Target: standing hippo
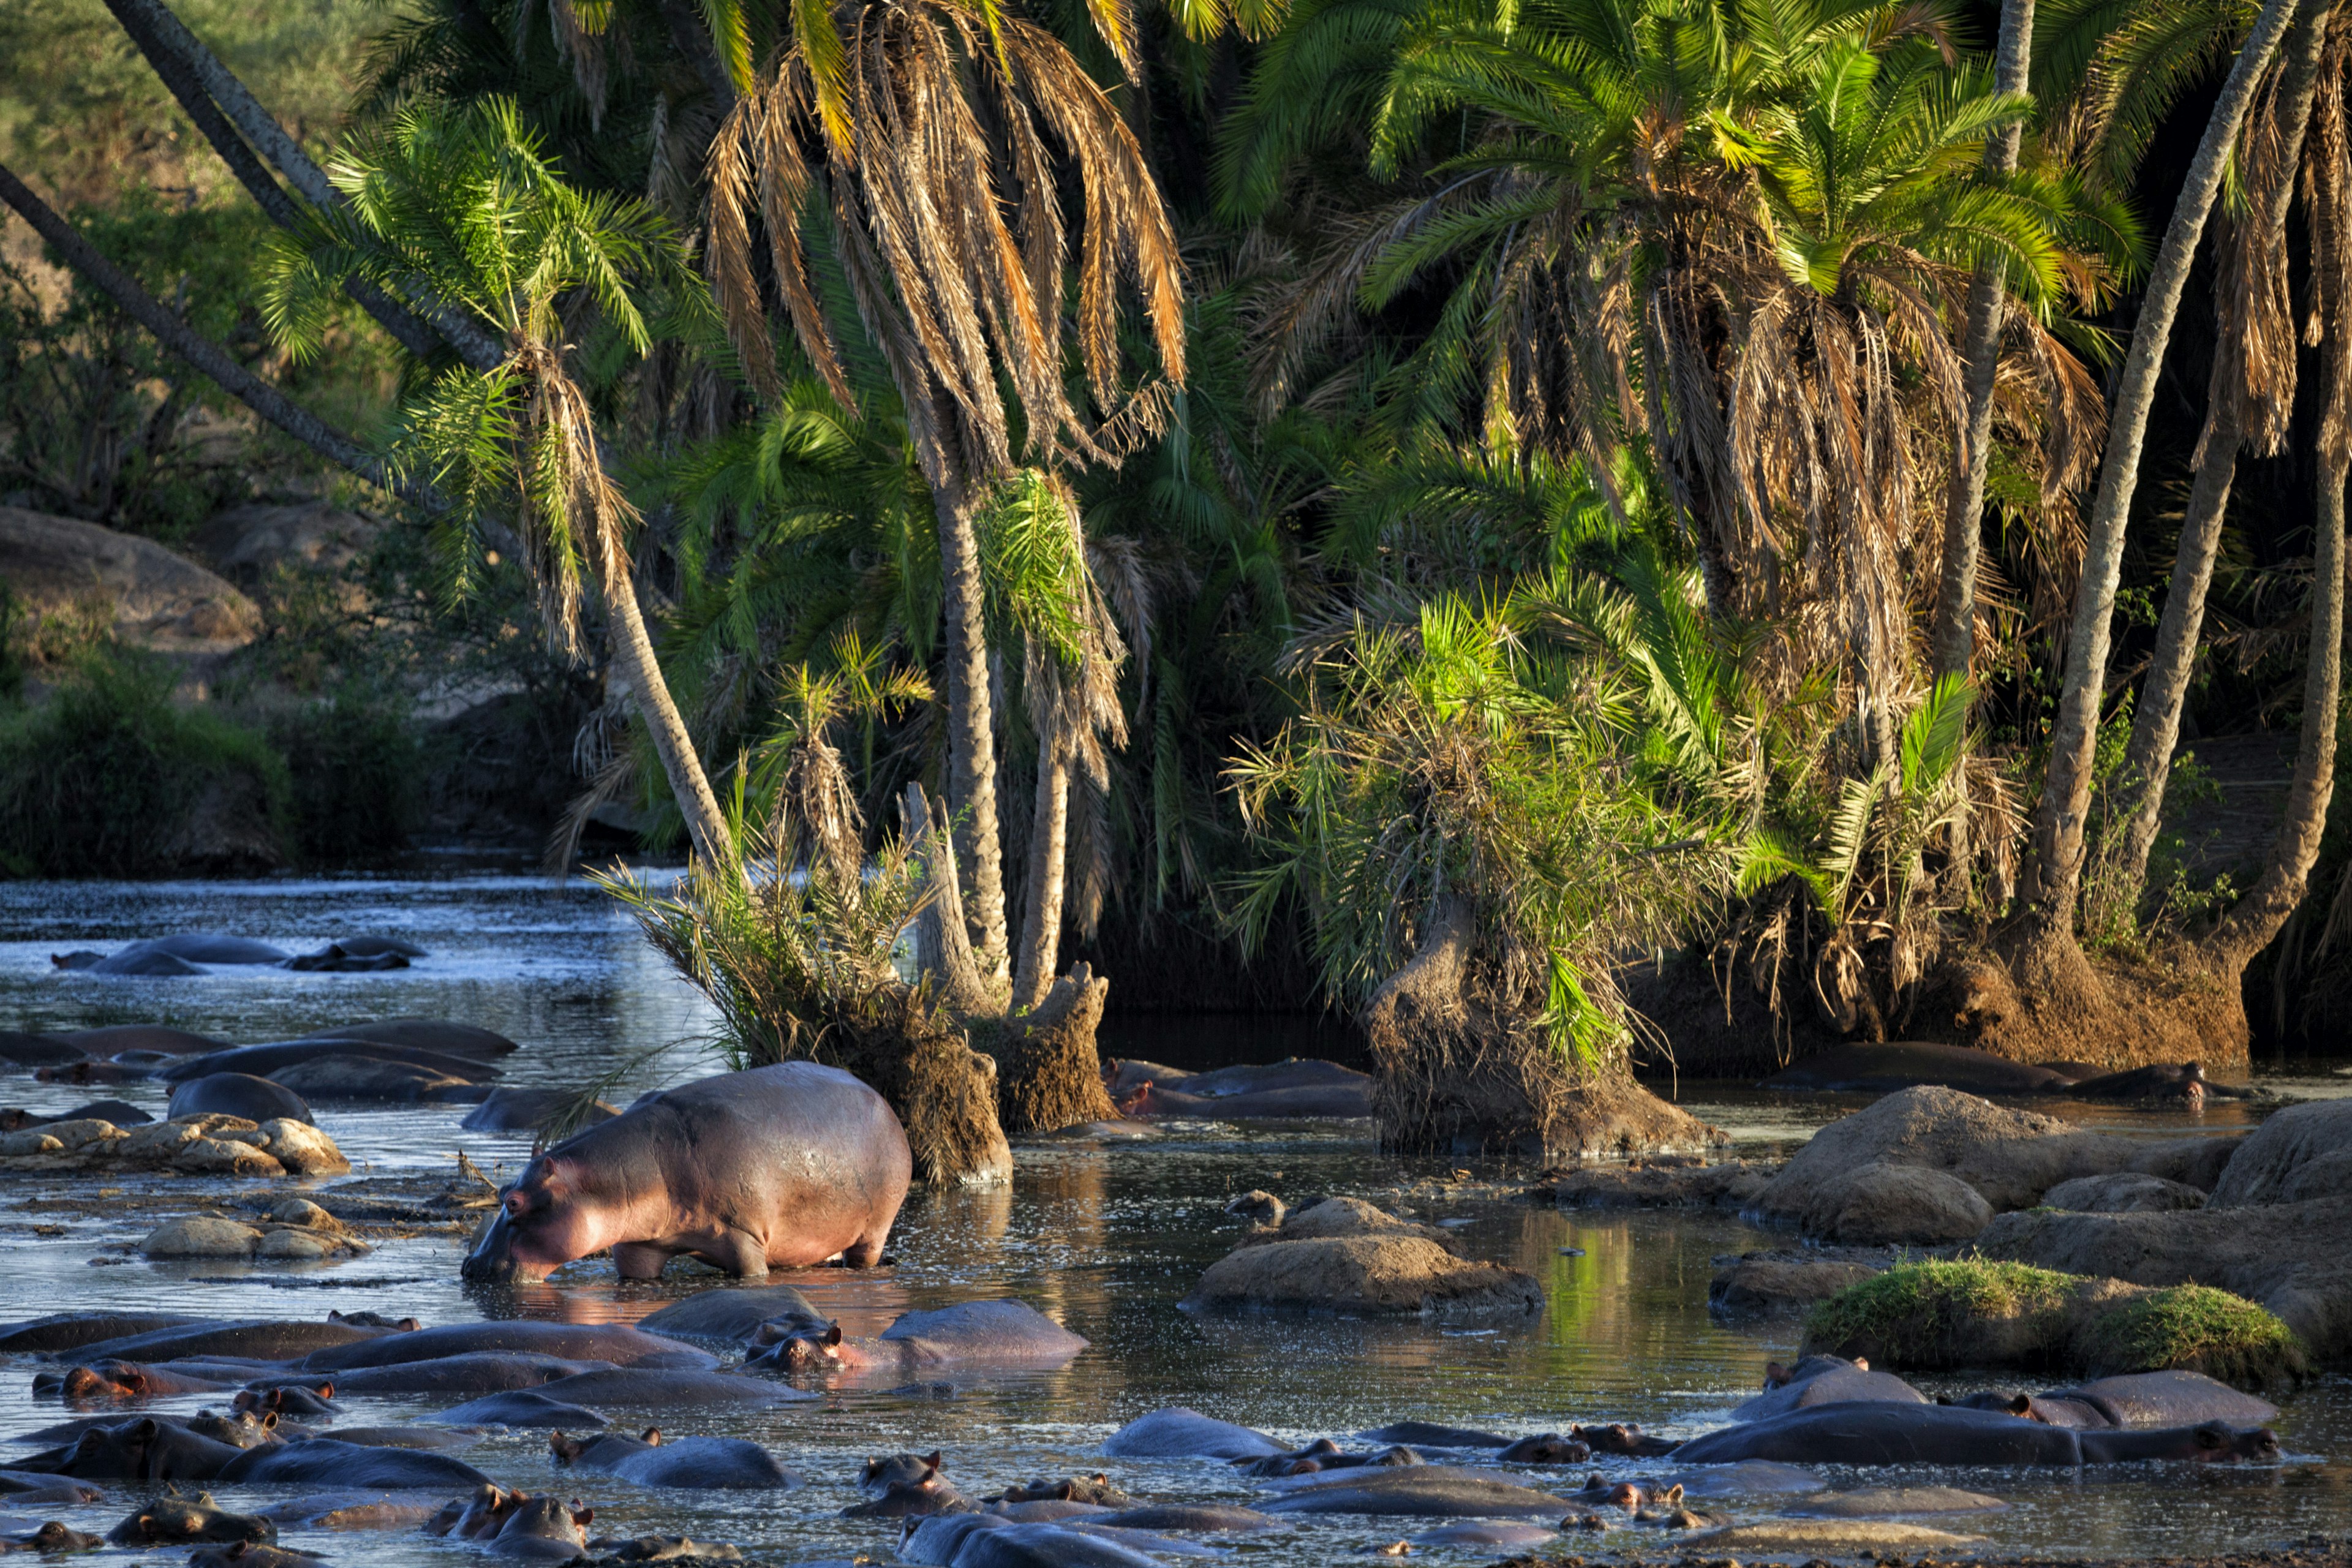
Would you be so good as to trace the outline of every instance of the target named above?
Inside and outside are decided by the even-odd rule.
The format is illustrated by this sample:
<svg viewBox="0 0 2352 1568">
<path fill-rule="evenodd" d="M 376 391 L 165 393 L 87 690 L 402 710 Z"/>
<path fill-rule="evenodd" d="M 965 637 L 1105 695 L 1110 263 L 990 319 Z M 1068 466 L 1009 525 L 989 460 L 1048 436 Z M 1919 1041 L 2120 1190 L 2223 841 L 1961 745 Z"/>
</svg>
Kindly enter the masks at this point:
<svg viewBox="0 0 2352 1568">
<path fill-rule="evenodd" d="M 480 1280 L 538 1279 L 558 1266 L 610 1247 L 622 1279 L 656 1279 L 670 1257 L 688 1253 L 740 1276 L 763 1277 L 771 1266 L 808 1266 L 839 1256 L 851 1268 L 876 1266 L 909 1184 L 912 1160 L 903 1130 L 883 1098 L 847 1072 L 806 1062 L 789 1062 L 702 1080 L 642 1099 L 623 1114 L 538 1154 L 502 1195 L 502 1208 L 462 1267 L 466 1279 Z"/>
<path fill-rule="evenodd" d="M 1710 1464 L 1759 1458 L 1793 1464 L 2014 1466 L 2078 1466 L 2155 1459 L 2273 1462 L 2280 1456 L 2276 1439 L 2267 1427 L 2233 1428 L 2218 1422 L 2161 1429 L 2081 1430 L 2020 1419 L 2010 1413 L 1954 1406 L 1865 1402 L 1816 1406 L 1713 1432 L 1682 1445 L 1675 1455 L 1680 1463 Z"/>
</svg>

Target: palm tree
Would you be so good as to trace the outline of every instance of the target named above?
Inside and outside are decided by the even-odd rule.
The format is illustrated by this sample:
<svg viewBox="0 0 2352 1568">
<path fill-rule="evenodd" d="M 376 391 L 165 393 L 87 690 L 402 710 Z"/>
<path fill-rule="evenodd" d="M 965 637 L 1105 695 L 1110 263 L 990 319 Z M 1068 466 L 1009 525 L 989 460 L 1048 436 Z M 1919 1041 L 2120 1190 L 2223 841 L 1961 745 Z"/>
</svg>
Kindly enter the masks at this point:
<svg viewBox="0 0 2352 1568">
<path fill-rule="evenodd" d="M 2065 671 L 2032 842 L 2033 859 L 2023 892 L 2026 901 L 2021 977 L 2029 994 L 2059 999 L 2068 1011 L 2096 1003 L 2101 991 L 2082 953 L 2074 931 L 2097 732 L 2126 526 L 2158 374 L 2193 257 L 2256 87 L 2298 6 L 2295 0 L 2265 0 L 2215 103 L 2151 269 L 2116 391 L 2096 498 L 2087 524 L 2084 562 L 2069 636 Z"/>
<path fill-rule="evenodd" d="M 839 396 L 848 394 L 833 329 L 820 303 L 803 232 L 818 231 L 887 364 L 937 510 L 945 615 L 950 797 L 978 952 L 989 973 L 1003 976 L 1009 961 L 977 515 L 1019 451 L 1041 465 L 1114 460 L 1162 416 L 1164 392 L 1122 396 L 1117 326 L 1121 278 L 1137 285 L 1165 387 L 1184 376 L 1181 266 L 1172 232 L 1139 148 L 1113 104 L 1051 34 L 1012 13 L 969 0 L 927 0 L 916 5 L 851 4 L 795 32 L 732 109 L 711 149 L 710 267 L 733 340 L 757 385 L 772 382 L 771 326 L 752 258 L 754 225 L 763 229 L 775 291 L 803 351 Z M 1069 227 L 1060 194 L 1065 174 L 1080 197 L 1075 346 L 1085 369 L 1085 392 L 1075 396 L 1064 379 L 1064 294 Z"/>
<path fill-rule="evenodd" d="M 501 333 L 508 354 L 486 373 L 464 365 L 436 376 L 404 413 L 402 461 L 460 504 L 442 523 L 446 553 L 463 588 L 483 555 L 478 522 L 519 500 L 518 519 L 550 642 L 567 654 L 579 650 L 584 577 L 593 576 L 613 625 L 614 659 L 671 781 L 698 852 L 714 868 L 733 863 L 730 832 L 663 677 L 636 597 L 628 539 L 637 510 L 609 475 L 589 398 L 570 366 L 567 314 L 586 301 L 635 353 L 651 345 L 638 289 L 681 280 L 669 232 L 644 205 L 579 194 L 563 183 L 509 105 L 495 101 L 466 113 L 411 107 L 346 146 L 331 174 L 343 202 L 318 211 L 279 247 L 268 302 L 273 328 L 298 353 L 317 352 L 332 297 L 352 276 L 387 290 L 415 289 Z"/>
</svg>

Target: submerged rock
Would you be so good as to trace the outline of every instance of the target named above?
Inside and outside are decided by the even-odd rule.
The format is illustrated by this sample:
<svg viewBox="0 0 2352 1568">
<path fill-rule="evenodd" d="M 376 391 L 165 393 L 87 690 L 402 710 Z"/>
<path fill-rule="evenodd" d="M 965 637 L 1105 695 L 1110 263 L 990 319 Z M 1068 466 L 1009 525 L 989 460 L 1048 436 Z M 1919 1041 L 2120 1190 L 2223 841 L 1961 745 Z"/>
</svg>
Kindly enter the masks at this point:
<svg viewBox="0 0 2352 1568">
<path fill-rule="evenodd" d="M 1741 1319 L 1805 1311 L 1892 1265 L 1897 1255 L 1888 1250 L 1832 1247 L 1801 1251 L 1767 1251 L 1714 1259 L 1718 1267 L 1708 1286 L 1709 1312 L 1723 1319 Z"/>
<path fill-rule="evenodd" d="M 1181 1306 L 1192 1311 L 1250 1310 L 1320 1311 L 1352 1315 L 1529 1313 L 1540 1310 L 1544 1293 L 1533 1277 L 1514 1268 L 1462 1259 L 1445 1233 L 1388 1215 L 1362 1200 L 1335 1197 L 1287 1214 L 1277 1229 L 1257 1232 L 1208 1270 Z"/>
<path fill-rule="evenodd" d="M 1524 1194 L 1532 1200 L 1551 1202 L 1562 1208 L 1723 1208 L 1736 1210 L 1750 1205 L 1780 1168 L 1777 1162 L 1735 1161 L 1710 1163 L 1686 1156 L 1567 1168 L 1545 1173 L 1540 1184 Z"/>
</svg>

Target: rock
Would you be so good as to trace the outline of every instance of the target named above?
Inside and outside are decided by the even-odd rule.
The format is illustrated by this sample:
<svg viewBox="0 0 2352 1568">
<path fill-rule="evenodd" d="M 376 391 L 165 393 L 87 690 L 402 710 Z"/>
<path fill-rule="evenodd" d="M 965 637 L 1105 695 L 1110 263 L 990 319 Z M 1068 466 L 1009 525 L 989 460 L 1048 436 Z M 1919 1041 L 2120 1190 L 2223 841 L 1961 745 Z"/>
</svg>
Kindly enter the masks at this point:
<svg viewBox="0 0 2352 1568">
<path fill-rule="evenodd" d="M 198 528 L 194 542 L 223 576 L 245 587 L 257 585 L 279 568 L 333 574 L 352 563 L 381 526 L 368 516 L 319 501 L 291 505 L 247 504 L 216 513 Z"/>
<path fill-rule="evenodd" d="M 140 1250 L 148 1257 L 176 1258 L 247 1258 L 257 1252 L 265 1234 L 255 1227 L 226 1219 L 209 1216 L 192 1216 L 167 1221 L 152 1231 L 140 1244 Z"/>
<path fill-rule="evenodd" d="M 2186 1184 L 2150 1175 L 2126 1173 L 2109 1175 L 2075 1178 L 2052 1188 L 2043 1195 L 2042 1206 L 2068 1211 L 2113 1213 L 2168 1212 L 2205 1207 L 2208 1201 L 2206 1193 Z"/>
<path fill-rule="evenodd" d="M 106 1146 L 118 1142 L 126 1135 L 121 1129 L 108 1121 L 93 1118 L 47 1123 L 39 1131 L 60 1142 L 68 1152 L 106 1152 Z"/>
<path fill-rule="evenodd" d="M 1653 1161 L 1639 1160 L 1546 1172 L 1541 1184 L 1526 1194 L 1531 1199 L 1550 1201 L 1562 1208 L 1741 1208 L 1752 1204 L 1780 1168 L 1778 1163 L 1737 1161 L 1710 1163 L 1688 1158 L 1670 1158 Z"/>
<path fill-rule="evenodd" d="M 2228 1291 L 2268 1308 L 2323 1361 L 2352 1354 L 2352 1194 L 2289 1203 L 2207 1208 L 2169 1213 L 2082 1214 L 2046 1211 L 2000 1215 L 1976 1240 L 1984 1256 L 2153 1286 L 2195 1283 Z"/>
<path fill-rule="evenodd" d="M 1743 1255 L 1720 1267 L 1709 1283 L 1708 1304 L 1710 1312 L 1724 1319 L 1740 1319 L 1803 1311 L 1884 1269 L 1893 1258 L 1882 1253 L 1874 1261 L 1858 1261 L 1850 1257 L 1823 1255 L 1820 1250 L 1801 1253 L 1768 1252 Z"/>
<path fill-rule="evenodd" d="M 269 1139 L 268 1147 L 280 1164 L 300 1176 L 347 1174 L 352 1167 L 328 1135 L 314 1125 L 288 1119 L 278 1119 L 263 1123 L 258 1130 Z"/>
<path fill-rule="evenodd" d="M 1972 1189 L 1987 1206 L 1982 1217 L 2038 1204 L 2048 1190 L 2072 1179 L 2134 1171 L 2195 1186 L 2210 1180 L 2231 1146 L 2222 1141 L 2200 1137 L 2158 1142 L 2079 1131 L 2055 1118 L 2002 1108 L 1969 1094 L 1933 1086 L 1904 1089 L 1822 1130 L 1757 1196 L 1748 1212 L 1763 1219 L 1796 1226 L 1809 1233 L 1854 1239 L 1875 1229 L 1880 1240 L 1949 1242 L 1975 1233 L 1959 1228 L 1979 1212 L 1945 1181 L 1910 1182 L 1898 1194 L 1874 1194 L 1895 1168 L 1933 1173 Z M 1912 1235 L 1891 1234 L 1910 1217 L 1922 1227 Z M 1871 1177 L 1846 1180 L 1867 1166 L 1878 1168 Z"/>
<path fill-rule="evenodd" d="M 1418 1237 L 1454 1251 L 1454 1239 L 1445 1231 L 1394 1216 L 1362 1199 L 1342 1196 L 1327 1198 L 1286 1212 L 1278 1226 L 1254 1234 L 1241 1245 L 1249 1246 L 1355 1236 L 1389 1237 Z"/>
<path fill-rule="evenodd" d="M 330 1233 L 341 1233 L 346 1228 L 343 1222 L 318 1205 L 306 1199 L 295 1197 L 282 1200 L 269 1208 L 269 1217 L 279 1224 L 300 1226 Z"/>
<path fill-rule="evenodd" d="M 226 580 L 148 540 L 70 519 L 0 505 L 0 573 L 23 607 L 37 612 L 68 611 L 95 601 L 107 605 L 115 635 L 124 641 L 169 651 L 226 653 L 251 642 L 261 626 L 254 603 Z"/>
<path fill-rule="evenodd" d="M 2210 1206 L 2218 1209 L 2295 1202 L 2352 1194 L 2352 1100 L 2315 1100 L 2285 1108 L 2270 1116 L 2237 1147 L 2211 1191 Z"/>
<path fill-rule="evenodd" d="M 1543 1291 L 1534 1278 L 1517 1269 L 1463 1260 L 1434 1241 L 1412 1235 L 1355 1235 L 1245 1245 L 1210 1268 L 1181 1307 L 1196 1311 L 1250 1310 L 1321 1311 L 1352 1315 L 1422 1314 L 1446 1315 L 1487 1312 L 1532 1313 L 1541 1309 Z"/>
<path fill-rule="evenodd" d="M 1983 1539 L 1902 1522 L 1851 1519 L 1828 1520 L 1780 1520 L 1733 1525 L 1683 1536 L 1675 1542 L 1678 1552 L 1710 1557 L 1737 1552 L 1856 1554 L 1865 1549 L 1948 1547 Z"/>
<path fill-rule="evenodd" d="M 66 1146 L 60 1139 L 45 1131 L 31 1130 L 0 1135 L 0 1156 L 20 1156 L 66 1152 Z"/>
<path fill-rule="evenodd" d="M 300 1227 L 284 1226 L 268 1229 L 255 1252 L 259 1257 L 297 1260 L 310 1260 L 331 1257 L 364 1255 L 371 1249 L 364 1244 L 348 1237 Z"/>
<path fill-rule="evenodd" d="M 180 1146 L 173 1157 L 173 1168 L 191 1173 L 239 1176 L 283 1176 L 287 1170 L 275 1157 L 246 1142 L 201 1137 Z"/>
<path fill-rule="evenodd" d="M 1808 1235 L 1850 1245 L 1935 1245 L 1964 1240 L 1978 1234 L 1994 1217 L 1991 1206 L 1971 1185 L 1943 1171 L 1876 1161 L 1843 1171 L 1815 1186 L 1799 1215 L 1800 1227 Z"/>
</svg>

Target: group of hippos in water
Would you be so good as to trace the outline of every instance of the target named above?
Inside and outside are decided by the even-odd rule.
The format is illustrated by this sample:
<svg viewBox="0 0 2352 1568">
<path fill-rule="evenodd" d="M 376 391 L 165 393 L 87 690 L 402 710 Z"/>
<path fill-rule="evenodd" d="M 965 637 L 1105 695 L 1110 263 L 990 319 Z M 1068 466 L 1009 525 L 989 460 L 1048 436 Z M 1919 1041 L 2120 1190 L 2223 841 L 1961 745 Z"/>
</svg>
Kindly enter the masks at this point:
<svg viewBox="0 0 2352 1568">
<path fill-rule="evenodd" d="M 82 950 L 51 955 L 52 965 L 60 970 L 101 975 L 151 978 L 203 975 L 218 967 L 272 966 L 298 972 L 352 973 L 406 969 L 412 961 L 427 955 L 422 947 L 401 939 L 383 936 L 351 936 L 335 939 L 309 952 L 292 953 L 268 942 L 250 938 L 210 933 L 186 933 L 135 941 L 110 953 Z"/>
<path fill-rule="evenodd" d="M 66 1313 L 0 1330 L 0 1354 L 39 1358 L 32 1391 L 85 1412 L 17 1439 L 37 1450 L 0 1468 L 0 1503 L 22 1509 L 103 1500 L 90 1482 L 168 1486 L 103 1538 L 120 1545 L 195 1544 L 197 1568 L 308 1568 L 319 1560 L 276 1545 L 279 1528 L 420 1529 L 522 1561 L 562 1562 L 587 1552 L 634 1560 L 732 1554 L 733 1548 L 679 1537 L 590 1538 L 593 1509 L 505 1486 L 461 1456 L 490 1429 L 543 1431 L 553 1467 L 655 1489 L 789 1490 L 806 1480 L 761 1445 L 741 1437 L 686 1436 L 618 1418 L 734 1412 L 814 1402 L 824 1387 L 941 1371 L 1029 1370 L 1066 1364 L 1087 1342 L 1018 1301 L 987 1300 L 906 1315 L 878 1337 L 851 1340 L 789 1286 L 709 1289 L 629 1325 L 511 1321 L 428 1327 L 364 1312 L 314 1321 L 206 1320 L 163 1314 Z M 1199 1553 L 1197 1538 L 1281 1531 L 1314 1516 L 1407 1519 L 1436 1526 L 1427 1543 L 1512 1548 L 1565 1530 L 1643 1523 L 1688 1531 L 1726 1521 L 1696 1506 L 1710 1499 L 1822 1493 L 1826 1484 L 1803 1466 L 2084 1467 L 2140 1460 L 2276 1462 L 2266 1404 L 2192 1373 L 2120 1376 L 2038 1394 L 1990 1392 L 1943 1404 L 1864 1362 L 1818 1356 L 1781 1368 L 1718 1429 L 1676 1443 L 1618 1422 L 1519 1436 L 1413 1420 L 1300 1446 L 1182 1407 L 1153 1411 L 1110 1434 L 1100 1452 L 1114 1460 L 1221 1462 L 1262 1483 L 1257 1499 L 1139 1501 L 1106 1474 L 1040 1479 L 975 1499 L 954 1486 L 942 1454 L 874 1457 L 852 1479 L 862 1498 L 848 1517 L 898 1521 L 898 1560 L 948 1568 L 1150 1568 L 1155 1553 Z M 421 1397 L 455 1402 L 405 1425 L 343 1423 L 352 1401 Z M 328 1488 L 236 1513 L 184 1487 Z M 1580 1485 L 1546 1488 L 1540 1471 L 1616 1459 L 1664 1461 L 1660 1475 L 1589 1473 Z M 53 1551 L 100 1542 L 53 1521 L 0 1545 Z M 222 1405 L 188 1416 L 127 1410 L 155 1398 L 218 1394 Z"/>
</svg>

